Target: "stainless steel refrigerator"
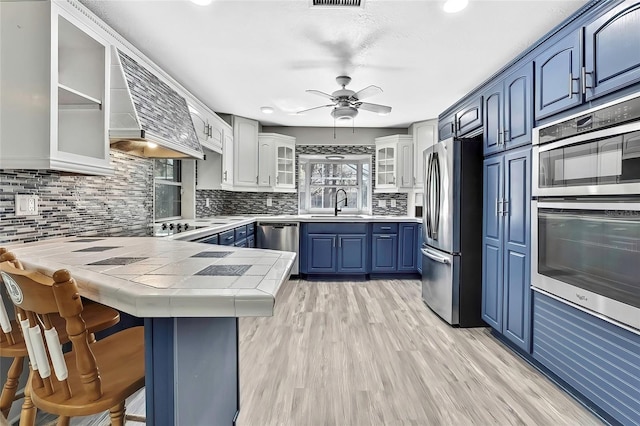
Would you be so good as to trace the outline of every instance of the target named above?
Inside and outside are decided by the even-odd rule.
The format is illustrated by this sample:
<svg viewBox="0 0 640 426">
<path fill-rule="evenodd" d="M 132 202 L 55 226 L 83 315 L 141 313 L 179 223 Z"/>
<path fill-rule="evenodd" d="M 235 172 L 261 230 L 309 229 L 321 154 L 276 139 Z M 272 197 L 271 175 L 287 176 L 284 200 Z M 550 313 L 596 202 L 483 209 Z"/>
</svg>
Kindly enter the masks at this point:
<svg viewBox="0 0 640 426">
<path fill-rule="evenodd" d="M 425 185 L 423 203 L 422 290 L 423 301 L 437 314 L 450 324 L 467 327 L 487 325 L 481 320 L 482 250 L 482 138 L 469 139 L 448 139 L 424 150 L 424 179 Z"/>
</svg>

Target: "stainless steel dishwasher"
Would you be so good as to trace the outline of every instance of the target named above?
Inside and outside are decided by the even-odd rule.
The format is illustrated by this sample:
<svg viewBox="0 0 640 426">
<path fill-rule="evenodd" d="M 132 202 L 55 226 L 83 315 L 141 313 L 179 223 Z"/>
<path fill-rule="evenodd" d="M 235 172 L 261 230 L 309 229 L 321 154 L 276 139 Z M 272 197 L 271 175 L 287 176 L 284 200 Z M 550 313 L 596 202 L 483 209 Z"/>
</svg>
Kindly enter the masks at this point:
<svg viewBox="0 0 640 426">
<path fill-rule="evenodd" d="M 257 247 L 260 248 L 277 250 L 295 252 L 297 256 L 290 274 L 295 275 L 299 275 L 299 223 L 295 222 L 258 222 L 256 231 L 257 235 Z"/>
</svg>

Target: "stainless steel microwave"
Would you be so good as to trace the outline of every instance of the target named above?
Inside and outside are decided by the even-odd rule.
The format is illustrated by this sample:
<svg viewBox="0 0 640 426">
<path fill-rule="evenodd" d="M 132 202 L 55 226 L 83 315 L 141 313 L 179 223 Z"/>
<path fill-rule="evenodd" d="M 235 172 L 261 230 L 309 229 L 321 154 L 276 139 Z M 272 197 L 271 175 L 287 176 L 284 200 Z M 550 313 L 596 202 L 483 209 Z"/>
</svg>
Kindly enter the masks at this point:
<svg viewBox="0 0 640 426">
<path fill-rule="evenodd" d="M 564 196 L 621 195 L 640 195 L 640 94 L 635 94 L 612 103 L 533 129 L 533 171 L 534 175 L 532 193 L 533 197 Z"/>
</svg>

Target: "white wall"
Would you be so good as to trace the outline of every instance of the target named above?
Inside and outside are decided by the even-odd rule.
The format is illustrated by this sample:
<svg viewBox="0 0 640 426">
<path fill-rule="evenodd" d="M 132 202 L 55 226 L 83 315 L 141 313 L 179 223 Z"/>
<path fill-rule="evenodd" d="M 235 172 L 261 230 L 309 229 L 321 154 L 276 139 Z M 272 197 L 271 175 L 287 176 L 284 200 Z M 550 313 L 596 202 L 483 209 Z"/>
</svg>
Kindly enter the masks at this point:
<svg viewBox="0 0 640 426">
<path fill-rule="evenodd" d="M 398 134 L 407 135 L 408 129 L 404 128 L 354 128 L 356 129 L 341 127 L 335 129 L 336 136 L 334 140 L 334 129 L 331 127 L 293 127 L 271 126 L 263 126 L 262 132 L 269 133 L 277 133 L 292 136 L 296 138 L 296 144 L 303 145 L 374 145 L 374 139 L 378 137 Z"/>
</svg>

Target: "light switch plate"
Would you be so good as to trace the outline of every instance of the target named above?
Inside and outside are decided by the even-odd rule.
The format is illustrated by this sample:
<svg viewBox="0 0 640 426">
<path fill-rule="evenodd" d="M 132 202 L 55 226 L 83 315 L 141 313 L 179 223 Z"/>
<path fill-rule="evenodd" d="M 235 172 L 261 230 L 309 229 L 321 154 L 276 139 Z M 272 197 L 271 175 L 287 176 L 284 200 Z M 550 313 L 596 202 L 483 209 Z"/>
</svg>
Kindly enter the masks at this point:
<svg viewBox="0 0 640 426">
<path fill-rule="evenodd" d="M 38 196 L 30 194 L 15 194 L 15 216 L 33 216 L 38 215 Z"/>
<path fill-rule="evenodd" d="M 390 202 L 390 204 L 391 208 L 395 208 L 397 205 L 397 204 L 395 199 L 391 199 Z"/>
<path fill-rule="evenodd" d="M 383 208 L 387 207 L 386 206 L 386 200 L 380 199 L 382 200 L 378 200 L 378 207 Z"/>
<path fill-rule="evenodd" d="M 267 197 L 266 200 L 266 205 L 267 207 L 271 207 L 272 205 L 272 199 L 271 197 Z"/>
</svg>

